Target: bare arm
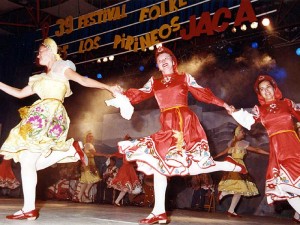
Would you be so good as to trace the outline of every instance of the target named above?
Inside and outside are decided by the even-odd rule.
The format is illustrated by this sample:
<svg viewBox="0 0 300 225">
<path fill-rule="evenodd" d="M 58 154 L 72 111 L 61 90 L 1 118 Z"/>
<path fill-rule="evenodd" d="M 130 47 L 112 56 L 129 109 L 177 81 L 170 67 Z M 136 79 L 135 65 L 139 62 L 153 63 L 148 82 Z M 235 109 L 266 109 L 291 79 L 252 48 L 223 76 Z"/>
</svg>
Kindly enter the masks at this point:
<svg viewBox="0 0 300 225">
<path fill-rule="evenodd" d="M 229 148 L 230 147 L 227 148 L 221 152 L 217 154 L 217 155 L 213 157 L 214 159 L 224 155 L 227 154 L 228 154 Z"/>
<path fill-rule="evenodd" d="M 269 155 L 269 152 L 266 151 L 262 149 L 250 146 L 248 146 L 247 149 L 248 150 L 252 152 L 254 152 L 260 154 Z"/>
<path fill-rule="evenodd" d="M 32 90 L 30 86 L 27 86 L 22 89 L 16 88 L 5 84 L 1 82 L 0 83 L 0 90 L 1 90 L 6 93 L 14 97 L 19 98 L 24 98 L 29 96 L 35 94 Z"/>
<path fill-rule="evenodd" d="M 82 76 L 73 70 L 69 68 L 67 70 L 66 68 L 65 74 L 66 78 L 73 81 L 78 83 L 83 86 L 91 88 L 105 89 L 111 92 L 113 95 L 118 92 L 122 92 L 123 91 L 120 87 L 116 85 L 114 86 L 110 86 L 95 80 L 91 79 L 87 77 Z"/>
</svg>

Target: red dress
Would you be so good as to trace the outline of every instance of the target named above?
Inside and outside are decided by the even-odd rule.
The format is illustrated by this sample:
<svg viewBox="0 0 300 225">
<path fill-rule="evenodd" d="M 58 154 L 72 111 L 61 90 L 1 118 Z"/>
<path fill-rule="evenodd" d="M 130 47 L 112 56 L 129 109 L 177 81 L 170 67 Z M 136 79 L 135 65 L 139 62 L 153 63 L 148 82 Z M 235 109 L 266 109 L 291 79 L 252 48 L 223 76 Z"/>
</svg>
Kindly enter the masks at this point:
<svg viewBox="0 0 300 225">
<path fill-rule="evenodd" d="M 300 110 L 290 99 L 285 99 L 283 100 L 275 100 L 269 103 L 266 103 L 261 106 L 255 106 L 254 111 L 256 122 L 261 122 L 266 129 L 269 136 L 270 154 L 269 159 L 269 163 L 266 176 L 266 192 L 268 203 L 272 203 L 273 201 L 282 200 L 295 197 L 293 194 L 281 190 L 279 184 L 285 184 L 295 189 L 300 189 L 300 142 L 298 137 L 294 130 L 293 116 L 299 121 L 300 119 Z"/>
<path fill-rule="evenodd" d="M 149 136 L 130 141 L 122 141 L 118 143 L 119 151 L 125 155 L 128 161 L 137 161 L 138 169 L 148 175 L 153 174 L 153 169 L 166 176 L 185 175 L 189 175 L 199 174 L 199 169 L 204 170 L 215 165 L 210 153 L 206 135 L 196 115 L 188 106 L 188 95 L 189 91 L 199 102 L 211 103 L 219 106 L 223 106 L 224 102 L 213 94 L 209 89 L 199 86 L 191 75 L 187 74 L 178 74 L 176 73 L 160 79 L 151 78 L 141 89 L 129 89 L 124 93 L 129 99 L 132 104 L 136 104 L 151 97 L 155 96 L 161 111 L 160 119 L 161 129 L 157 132 Z"/>
<path fill-rule="evenodd" d="M 119 158 L 123 157 L 123 163 L 121 167 L 119 169 L 117 174 L 114 179 L 112 179 L 109 185 L 111 187 L 120 191 L 128 192 L 130 193 L 138 187 L 141 187 L 141 184 L 139 180 L 135 170 L 132 163 L 128 162 L 125 158 L 125 156 L 124 156 L 119 153 L 112 155 Z"/>
<path fill-rule="evenodd" d="M 13 160 L 4 160 L 4 158 L 0 164 L 0 187 L 5 188 L 14 189 L 18 187 L 19 187 L 20 183 L 16 178 L 12 170 L 11 165 L 11 161 Z"/>
</svg>

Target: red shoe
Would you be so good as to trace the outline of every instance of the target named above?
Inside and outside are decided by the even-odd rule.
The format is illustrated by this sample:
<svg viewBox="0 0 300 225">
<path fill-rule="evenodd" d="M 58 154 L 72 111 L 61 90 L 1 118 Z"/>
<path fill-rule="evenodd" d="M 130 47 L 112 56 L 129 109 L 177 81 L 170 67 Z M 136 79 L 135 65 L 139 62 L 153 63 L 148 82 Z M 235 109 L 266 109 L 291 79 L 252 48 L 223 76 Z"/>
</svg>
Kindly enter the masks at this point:
<svg viewBox="0 0 300 225">
<path fill-rule="evenodd" d="M 86 155 L 83 151 L 78 141 L 74 141 L 73 143 L 73 147 L 74 147 L 77 153 L 78 154 L 83 165 L 87 166 L 88 164 L 88 159 Z"/>
<path fill-rule="evenodd" d="M 139 221 L 140 224 L 153 224 L 157 223 L 162 224 L 166 224 L 167 222 L 167 214 L 165 213 L 161 213 L 163 214 L 157 215 L 157 216 L 152 213 L 150 213 L 154 216 L 148 219 L 146 218 Z"/>
<path fill-rule="evenodd" d="M 242 216 L 239 215 L 234 212 L 233 213 L 227 212 L 227 214 L 230 218 L 231 217 L 241 218 Z"/>
<path fill-rule="evenodd" d="M 247 174 L 248 172 L 245 166 L 235 161 L 231 156 L 227 156 L 224 161 L 230 162 L 231 163 L 235 165 L 236 166 L 237 166 L 241 167 L 241 171 L 238 173 Z"/>
<path fill-rule="evenodd" d="M 8 219 L 17 220 L 21 220 L 25 219 L 30 220 L 36 220 L 38 218 L 39 214 L 38 210 L 34 209 L 34 210 L 27 212 L 23 212 L 21 209 L 21 214 L 15 215 L 9 215 L 5 217 Z"/>
</svg>

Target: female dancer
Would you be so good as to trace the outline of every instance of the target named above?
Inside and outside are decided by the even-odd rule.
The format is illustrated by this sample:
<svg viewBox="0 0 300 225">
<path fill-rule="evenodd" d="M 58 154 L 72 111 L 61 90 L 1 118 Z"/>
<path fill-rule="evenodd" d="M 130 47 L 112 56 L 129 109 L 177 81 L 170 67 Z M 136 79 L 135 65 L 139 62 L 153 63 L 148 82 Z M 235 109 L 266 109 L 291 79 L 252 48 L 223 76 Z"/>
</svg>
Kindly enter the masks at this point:
<svg viewBox="0 0 300 225">
<path fill-rule="evenodd" d="M 228 216 L 235 217 L 241 217 L 235 213 L 235 209 L 237 205 L 240 200 L 241 196 L 254 196 L 259 194 L 258 190 L 254 182 L 250 181 L 252 180 L 249 174 L 243 175 L 238 174 L 240 173 L 232 172 L 225 172 L 218 186 L 219 195 L 218 196 L 220 201 L 226 195 L 234 194 L 233 195 L 230 207 L 227 212 Z M 245 132 L 241 126 L 237 126 L 234 132 L 234 138 L 228 144 L 228 148 L 216 155 L 214 159 L 226 154 L 231 154 L 233 159 L 239 163 L 245 165 L 243 159 L 247 152 L 248 151 L 266 155 L 270 154 L 266 151 L 259 148 L 255 148 L 249 145 L 249 142 L 244 140 L 245 136 Z"/>
<path fill-rule="evenodd" d="M 237 112 L 233 113 L 233 117 L 242 125 L 246 127 L 251 127 L 252 124 L 260 121 L 267 131 L 269 136 L 270 152 L 269 162 L 266 177 L 266 186 L 265 191 L 269 205 L 275 201 L 286 200 L 294 208 L 296 212 L 293 219 L 300 224 L 299 212 L 300 214 L 300 142 L 294 129 L 293 117 L 294 118 L 299 121 L 300 119 L 300 109 L 296 107 L 295 103 L 289 99 L 282 99 L 282 94 L 273 78 L 267 75 L 260 75 L 255 82 L 254 88 L 257 95 L 260 106 L 255 106 L 253 110 L 253 114 L 248 113 L 241 110 Z"/>
<path fill-rule="evenodd" d="M 60 58 L 57 45 L 54 40 L 50 38 L 46 38 L 39 48 L 37 57 L 40 65 L 45 66 L 47 70 L 43 73 L 30 77 L 28 85 L 22 89 L 15 88 L 0 82 L 0 89 L 8 94 L 18 98 L 23 98 L 37 93 L 40 98 L 29 107 L 22 111 L 21 121 L 16 127 L 12 129 L 8 137 L 2 146 L 0 152 L 7 159 L 13 159 L 21 164 L 21 173 L 24 201 L 23 208 L 12 215 L 5 217 L 8 219 L 22 219 L 35 220 L 39 214 L 35 206 L 37 175 L 37 171 L 50 166 L 58 162 L 69 162 L 81 160 L 86 164 L 86 157 L 80 148 L 77 142 L 72 139 L 66 140 L 69 127 L 69 118 L 63 104 L 64 98 L 70 96 L 72 93 L 70 89 L 69 80 L 73 80 L 83 86 L 101 89 L 105 89 L 113 93 L 121 91 L 118 86 L 109 86 L 104 84 L 80 75 L 75 72 L 75 65 L 70 61 L 65 61 Z"/>
<path fill-rule="evenodd" d="M 123 163 L 121 167 L 119 169 L 117 174 L 114 179 L 112 179 L 109 185 L 111 187 L 120 191 L 120 192 L 117 198 L 114 203 L 115 206 L 121 206 L 120 202 L 124 197 L 127 193 L 132 193 L 134 190 L 141 189 L 142 186 L 135 170 L 134 165 L 136 163 L 128 162 L 126 159 L 125 155 L 123 155 L 119 153 L 116 153 L 111 156 L 116 157 L 123 158 Z M 130 136 L 126 135 L 124 140 L 132 140 Z"/>
<path fill-rule="evenodd" d="M 232 110 L 224 101 L 216 97 L 209 89 L 199 86 L 191 75 L 177 72 L 177 60 L 173 53 L 168 49 L 164 47 L 159 47 L 156 52 L 156 61 L 161 74 L 152 78 L 140 89 L 129 89 L 124 93 L 129 99 L 132 104 L 136 104 L 151 97 L 155 96 L 161 111 L 160 121 L 161 123 L 161 130 L 149 136 L 135 140 L 122 141 L 118 143 L 120 153 L 125 154 L 128 161 L 136 161 L 139 170 L 148 175 L 154 174 L 154 184 L 155 202 L 154 207 L 150 215 L 140 221 L 141 224 L 167 223 L 167 217 L 165 209 L 165 195 L 167 184 L 167 177 L 180 175 L 181 176 L 205 173 L 221 170 L 242 172 L 246 172 L 244 167 L 228 157 L 226 162 L 215 162 L 210 155 L 209 148 L 206 135 L 197 117 L 188 106 L 188 91 L 198 100 L 224 107 L 230 114 Z"/>
<path fill-rule="evenodd" d="M 86 165 L 82 165 L 82 169 L 81 176 L 79 180 L 81 184 L 80 189 L 78 196 L 78 201 L 81 202 L 91 202 L 89 195 L 90 190 L 93 185 L 101 180 L 100 177 L 98 170 L 95 163 L 94 157 L 97 156 L 104 156 L 100 153 L 97 153 L 93 144 L 94 140 L 94 136 L 90 130 L 85 136 L 84 145 L 84 151 L 88 158 L 88 164 Z"/>
</svg>

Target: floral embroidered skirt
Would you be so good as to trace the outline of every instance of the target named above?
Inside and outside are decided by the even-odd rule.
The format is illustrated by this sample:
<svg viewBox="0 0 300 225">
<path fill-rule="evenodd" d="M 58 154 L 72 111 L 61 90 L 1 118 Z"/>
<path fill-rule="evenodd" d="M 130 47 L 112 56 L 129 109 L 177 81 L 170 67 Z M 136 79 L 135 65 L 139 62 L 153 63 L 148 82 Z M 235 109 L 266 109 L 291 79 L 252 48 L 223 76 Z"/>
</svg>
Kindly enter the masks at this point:
<svg viewBox="0 0 300 225">
<path fill-rule="evenodd" d="M 21 113 L 19 110 L 22 119 L 18 125 L 11 130 L 8 137 L 1 147 L 0 154 L 4 155 L 4 159 L 14 159 L 15 162 L 19 162 L 19 155 L 21 151 L 28 151 L 41 153 L 45 157 L 49 156 L 52 151 L 68 151 L 73 142 L 73 138 L 66 141 L 67 133 L 68 133 L 70 120 L 64 107 L 60 101 L 53 99 L 37 100 L 32 106 L 26 108 L 25 113 L 23 107 Z M 70 162 L 67 158 L 63 162 Z M 75 161 L 74 159 L 70 159 L 70 161 Z"/>
</svg>

